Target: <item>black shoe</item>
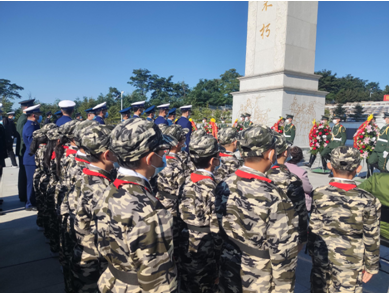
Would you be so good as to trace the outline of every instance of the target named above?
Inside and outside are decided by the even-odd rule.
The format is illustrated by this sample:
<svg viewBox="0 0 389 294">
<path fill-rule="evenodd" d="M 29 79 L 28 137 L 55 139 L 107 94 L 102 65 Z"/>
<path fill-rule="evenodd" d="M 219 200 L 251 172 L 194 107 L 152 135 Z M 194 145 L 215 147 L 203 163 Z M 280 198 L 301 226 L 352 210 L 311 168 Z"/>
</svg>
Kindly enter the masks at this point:
<svg viewBox="0 0 389 294">
<path fill-rule="evenodd" d="M 305 164 L 305 166 L 309 167 L 310 169 L 316 159 L 316 155 L 311 154 L 310 157 L 309 163 Z"/>
<path fill-rule="evenodd" d="M 26 208 L 26 211 L 38 211 L 36 207 L 28 207 L 30 208 Z"/>
</svg>

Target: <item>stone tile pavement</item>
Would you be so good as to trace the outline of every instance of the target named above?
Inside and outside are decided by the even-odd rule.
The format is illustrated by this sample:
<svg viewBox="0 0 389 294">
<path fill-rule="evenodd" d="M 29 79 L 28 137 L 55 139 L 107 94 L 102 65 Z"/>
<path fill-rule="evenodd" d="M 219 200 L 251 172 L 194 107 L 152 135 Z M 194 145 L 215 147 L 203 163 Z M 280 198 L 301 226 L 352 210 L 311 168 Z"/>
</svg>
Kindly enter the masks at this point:
<svg viewBox="0 0 389 294">
<path fill-rule="evenodd" d="M 45 239 L 42 231 L 38 231 L 35 223 L 36 219 L 36 213 L 32 212 L 28 212 L 24 210 L 24 204 L 19 201 L 17 187 L 18 169 L 7 167 L 4 170 L 3 178 L 0 184 L 0 198 L 4 199 L 4 203 L 1 207 L 4 214 L 0 216 L 0 292 L 8 292 L 12 293 L 19 292 L 59 293 L 64 291 L 63 279 L 58 260 L 50 256 L 49 245 L 45 243 Z M 298 265 L 296 273 L 296 283 L 295 292 L 298 293 L 310 292 L 310 280 L 311 261 L 309 255 L 305 254 L 303 250 L 299 255 Z M 388 291 L 389 279 L 389 274 L 382 272 L 374 276 L 370 282 L 364 285 L 364 292 L 368 292 L 383 293 Z M 309 172 L 309 177 L 314 187 L 328 183 L 328 177 L 324 175 L 320 175 Z M 389 259 L 389 248 L 381 247 L 381 255 Z M 389 272 L 389 263 L 382 263 L 383 269 Z M 6 159 L 7 166 L 11 166 L 10 161 Z"/>
</svg>

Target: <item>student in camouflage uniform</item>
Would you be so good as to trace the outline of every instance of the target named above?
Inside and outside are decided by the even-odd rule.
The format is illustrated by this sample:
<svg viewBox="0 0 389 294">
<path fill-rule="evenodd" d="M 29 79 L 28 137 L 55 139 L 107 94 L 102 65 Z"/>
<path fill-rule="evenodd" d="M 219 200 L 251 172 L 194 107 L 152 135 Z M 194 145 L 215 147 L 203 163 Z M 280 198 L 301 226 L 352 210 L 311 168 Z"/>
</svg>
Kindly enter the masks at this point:
<svg viewBox="0 0 389 294">
<path fill-rule="evenodd" d="M 74 290 L 79 293 L 83 293 L 98 292 L 97 281 L 106 268 L 107 264 L 106 260 L 100 257 L 99 253 L 95 245 L 95 232 L 93 231 L 94 225 L 92 220 L 93 208 L 103 195 L 104 191 L 113 180 L 110 173 L 113 168 L 113 163 L 116 159 L 111 151 L 107 150 L 110 146 L 110 140 L 109 135 L 111 131 L 110 128 L 104 125 L 89 126 L 81 139 L 81 145 L 86 154 L 90 164 L 84 168 L 82 177 L 77 181 L 76 185 L 81 187 L 77 207 L 75 214 L 74 230 L 77 238 L 77 242 L 74 248 L 71 262 Z"/>
<path fill-rule="evenodd" d="M 305 195 L 301 179 L 293 173 L 291 173 L 285 164 L 289 154 L 289 147 L 285 137 L 278 133 L 274 132 L 275 138 L 276 136 L 277 164 L 267 171 L 266 175 L 275 184 L 279 186 L 292 202 L 299 220 L 298 224 L 299 240 L 299 252 L 307 241 L 307 225 L 308 215 L 305 202 Z"/>
<path fill-rule="evenodd" d="M 369 155 L 367 163 L 372 166 L 372 170 L 374 171 L 374 167 L 378 169 L 382 172 L 387 172 L 386 168 L 389 151 L 389 113 L 384 113 L 384 118 L 386 125 L 381 128 L 380 131 L 374 151 Z"/>
<path fill-rule="evenodd" d="M 340 124 L 340 117 L 338 116 L 334 116 L 333 119 L 334 127 L 333 125 L 331 136 L 331 141 L 323 150 L 320 154 L 322 158 L 323 170 L 326 170 L 327 160 L 330 160 L 330 155 L 332 151 L 336 148 L 340 146 L 345 146 L 345 145 L 347 138 L 346 132 L 346 128 Z M 329 176 L 329 177 L 333 177 L 332 171 Z"/>
<path fill-rule="evenodd" d="M 266 177 L 266 172 L 276 160 L 276 140 L 273 132 L 269 127 L 257 125 L 240 132 L 238 139 L 240 152 L 245 164 L 231 176 L 218 186 L 216 193 L 216 207 L 225 236 L 221 261 L 220 286 L 220 292 L 293 292 L 295 283 L 295 271 L 297 263 L 297 254 L 298 234 L 296 229 L 298 220 L 291 202 L 282 190 Z"/>
<path fill-rule="evenodd" d="M 331 161 L 327 166 L 333 170 L 335 178 L 331 180 L 329 184 L 315 189 L 313 193 L 312 212 L 309 224 L 308 250 L 312 258 L 313 267 L 311 273 L 311 292 L 329 293 L 340 292 L 362 292 L 362 282 L 367 283 L 374 274 L 378 273 L 379 265 L 380 231 L 379 222 L 381 211 L 381 205 L 379 200 L 369 193 L 359 188 L 352 179 L 361 169 L 360 164 L 361 160 L 359 151 L 351 147 L 342 146 L 334 149 L 331 153 Z"/>
<path fill-rule="evenodd" d="M 173 124 L 163 130 L 163 134 L 169 135 L 177 140 L 178 144 L 170 149 L 169 155 L 167 157 L 166 155 L 167 165 L 157 176 L 157 189 L 156 198 L 158 198 L 166 209 L 170 212 L 173 217 L 173 230 L 174 252 L 174 256 L 177 262 L 178 261 L 179 235 L 181 226 L 181 222 L 179 220 L 178 209 L 179 195 L 180 189 L 185 182 L 185 169 L 186 167 L 177 154 L 183 149 L 186 154 L 185 148 L 186 134 L 190 131 L 187 129 L 183 129 L 181 125 Z"/>
<path fill-rule="evenodd" d="M 221 247 L 221 239 L 219 235 L 219 228 L 214 204 L 215 198 L 216 181 L 213 172 L 220 166 L 219 147 L 216 139 L 209 135 L 191 137 L 189 149 L 190 156 L 196 166 L 196 170 L 187 178 L 180 198 L 179 211 L 184 227 L 181 233 L 180 240 L 180 257 L 179 270 L 181 281 L 181 287 L 180 292 L 188 292 L 192 293 L 201 292 L 214 292 L 217 288 L 219 273 L 219 259 Z"/>
<path fill-rule="evenodd" d="M 237 149 L 237 143 L 238 133 L 235 128 L 224 128 L 219 131 L 218 136 L 218 140 L 223 149 L 220 153 L 221 164 L 219 168 L 215 174 L 216 177 L 219 181 L 224 180 L 230 175 L 236 171 L 241 165 L 238 159 L 236 158 L 235 153 Z"/>
<path fill-rule="evenodd" d="M 97 223 L 97 246 L 100 253 L 108 262 L 108 267 L 101 276 L 98 282 L 99 291 L 103 293 L 108 292 L 154 292 L 162 293 L 175 291 L 177 287 L 176 268 L 173 258 L 173 235 L 172 231 L 173 219 L 171 215 L 152 193 L 149 179 L 163 169 L 166 163 L 165 152 L 178 143 L 175 139 L 167 135 L 163 135 L 160 129 L 153 123 L 137 118 L 131 118 L 118 125 L 111 133 L 111 145 L 110 149 L 116 156 L 120 166 L 116 180 L 106 190 L 102 198 L 97 204 L 94 212 Z"/>
<path fill-rule="evenodd" d="M 184 171 L 185 171 L 185 176 L 186 178 L 190 176 L 196 169 L 196 168 L 189 155 L 188 152 L 182 151 L 181 150 L 178 154 L 178 156 L 184 164 L 186 167 Z M 191 133 L 191 140 L 199 136 L 203 136 L 207 135 L 206 131 L 203 129 L 199 129 Z"/>
</svg>

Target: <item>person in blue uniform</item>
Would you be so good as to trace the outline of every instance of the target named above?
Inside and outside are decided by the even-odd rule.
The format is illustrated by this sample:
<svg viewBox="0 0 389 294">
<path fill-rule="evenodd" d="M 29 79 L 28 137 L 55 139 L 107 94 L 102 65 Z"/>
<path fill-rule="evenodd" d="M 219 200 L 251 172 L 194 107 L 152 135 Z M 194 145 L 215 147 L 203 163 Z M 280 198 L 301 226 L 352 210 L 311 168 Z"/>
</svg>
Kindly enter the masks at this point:
<svg viewBox="0 0 389 294">
<path fill-rule="evenodd" d="M 171 108 L 173 109 L 169 110 L 168 114 L 168 118 L 167 120 L 168 126 L 170 126 L 174 123 L 176 115 L 176 108 Z"/>
<path fill-rule="evenodd" d="M 26 109 L 34 105 L 35 99 L 32 99 L 19 102 L 21 105 L 22 113 L 19 118 L 17 122 L 17 135 L 16 152 L 16 156 L 18 156 L 19 162 L 18 184 L 18 188 L 19 198 L 21 202 L 27 202 L 27 195 L 26 191 L 27 181 L 26 173 L 23 161 L 23 157 L 26 150 L 26 147 L 23 141 L 23 137 L 22 135 L 24 126 L 27 120 L 27 116 L 25 112 Z"/>
<path fill-rule="evenodd" d="M 155 106 L 152 106 L 148 108 L 143 112 L 146 113 L 147 117 L 146 120 L 153 122 L 154 122 L 155 108 Z"/>
<path fill-rule="evenodd" d="M 39 123 L 42 119 L 40 108 L 40 104 L 29 107 L 26 110 L 27 120 L 23 128 L 23 140 L 26 146 L 26 150 L 24 154 L 23 161 L 25 167 L 27 178 L 27 184 L 25 188 L 27 191 L 27 195 L 26 210 L 33 211 L 37 211 L 35 204 L 35 195 L 33 187 L 33 178 L 36 167 L 35 162 L 35 154 L 30 155 L 30 146 L 33 140 L 33 132 L 40 129 Z"/>
<path fill-rule="evenodd" d="M 157 107 L 159 111 L 159 115 L 155 122 L 154 122 L 156 125 L 163 124 L 167 126 L 168 124 L 167 120 L 164 118 L 166 117 L 169 110 L 170 103 L 166 104 L 164 104 L 157 106 Z"/>
<path fill-rule="evenodd" d="M 104 119 L 108 117 L 108 110 L 106 104 L 106 102 L 102 102 L 104 103 L 99 104 L 92 108 L 93 109 L 96 116 L 95 115 L 95 120 L 101 124 L 105 124 L 105 123 Z"/>
<path fill-rule="evenodd" d="M 91 108 L 87 109 L 85 111 L 87 114 L 87 120 L 94 120 L 95 115 L 93 109 Z"/>
<path fill-rule="evenodd" d="M 46 119 L 44 120 L 44 124 L 48 124 L 51 123 L 52 113 L 51 111 L 50 111 L 46 113 Z"/>
<path fill-rule="evenodd" d="M 53 114 L 57 117 L 56 118 L 54 122 L 56 124 L 58 120 L 62 117 L 62 113 L 60 110 L 56 112 Z"/>
<path fill-rule="evenodd" d="M 81 121 L 82 121 L 82 118 L 81 113 L 77 113 L 75 117 L 76 120 Z"/>
<path fill-rule="evenodd" d="M 122 116 L 122 121 L 124 121 L 130 118 L 131 116 L 131 108 L 133 107 L 129 106 L 131 107 L 128 107 L 118 112 L 120 112 Z"/>
<path fill-rule="evenodd" d="M 74 110 L 75 104 L 76 106 L 75 102 L 68 100 L 64 100 L 59 102 L 59 106 L 61 109 L 62 115 L 63 113 L 62 117 L 57 120 L 56 124 L 58 127 L 72 120 L 71 117 L 72 114 Z"/>
<path fill-rule="evenodd" d="M 133 110 L 134 113 L 133 118 L 139 118 L 144 111 L 144 109 L 145 101 L 137 101 L 139 102 L 132 103 L 131 106 Z"/>
<path fill-rule="evenodd" d="M 189 153 L 189 147 L 190 139 L 192 131 L 192 126 L 190 121 L 189 120 L 190 113 L 191 111 L 192 105 L 181 106 L 180 109 L 182 114 L 181 118 L 175 123 L 182 126 L 182 128 L 186 128 L 190 130 L 189 131 L 186 135 L 186 146 L 187 146 L 185 150 Z"/>
</svg>

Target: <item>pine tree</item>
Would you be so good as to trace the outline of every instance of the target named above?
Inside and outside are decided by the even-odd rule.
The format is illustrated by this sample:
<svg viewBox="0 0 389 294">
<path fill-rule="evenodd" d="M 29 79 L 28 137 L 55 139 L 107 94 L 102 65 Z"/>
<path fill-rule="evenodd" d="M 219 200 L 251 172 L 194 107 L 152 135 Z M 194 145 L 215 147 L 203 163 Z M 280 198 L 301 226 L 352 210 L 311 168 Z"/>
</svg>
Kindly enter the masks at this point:
<svg viewBox="0 0 389 294">
<path fill-rule="evenodd" d="M 363 120 L 365 115 L 364 116 L 364 111 L 362 106 L 358 103 L 359 104 L 356 104 L 353 110 L 353 114 L 350 114 L 350 117 L 354 119 L 356 121 L 361 121 Z"/>
<path fill-rule="evenodd" d="M 345 120 L 346 116 L 346 112 L 344 108 L 343 109 L 343 104 L 339 103 L 338 105 L 337 103 L 337 106 L 334 111 L 334 115 L 340 116 L 341 120 Z"/>
</svg>

